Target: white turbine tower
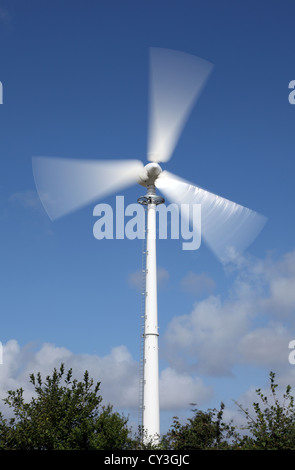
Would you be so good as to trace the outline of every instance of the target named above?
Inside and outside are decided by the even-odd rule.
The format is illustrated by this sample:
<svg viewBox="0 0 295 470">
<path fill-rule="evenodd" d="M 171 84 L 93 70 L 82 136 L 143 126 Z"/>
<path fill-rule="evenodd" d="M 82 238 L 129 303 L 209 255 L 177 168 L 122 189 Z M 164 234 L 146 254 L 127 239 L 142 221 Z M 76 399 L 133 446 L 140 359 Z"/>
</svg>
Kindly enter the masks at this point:
<svg viewBox="0 0 295 470">
<path fill-rule="evenodd" d="M 156 253 L 156 206 L 165 200 L 156 194 L 157 187 L 169 201 L 178 204 L 201 204 L 202 218 L 202 238 L 221 262 L 229 261 L 233 253 L 240 252 L 247 248 L 264 226 L 266 218 L 254 211 L 209 192 L 161 169 L 158 162 L 165 163 L 170 159 L 189 114 L 210 74 L 212 66 L 209 62 L 186 53 L 153 47 L 150 51 L 150 87 L 148 157 L 149 162 L 145 167 L 140 160 L 86 160 L 40 157 L 33 157 L 33 171 L 37 190 L 44 207 L 50 218 L 54 220 L 110 194 L 123 189 L 134 183 L 139 183 L 147 188 L 147 194 L 137 201 L 147 205 L 146 291 L 144 339 L 144 379 L 143 428 L 147 434 L 156 440 L 160 433 L 159 406 L 158 335 Z"/>
</svg>

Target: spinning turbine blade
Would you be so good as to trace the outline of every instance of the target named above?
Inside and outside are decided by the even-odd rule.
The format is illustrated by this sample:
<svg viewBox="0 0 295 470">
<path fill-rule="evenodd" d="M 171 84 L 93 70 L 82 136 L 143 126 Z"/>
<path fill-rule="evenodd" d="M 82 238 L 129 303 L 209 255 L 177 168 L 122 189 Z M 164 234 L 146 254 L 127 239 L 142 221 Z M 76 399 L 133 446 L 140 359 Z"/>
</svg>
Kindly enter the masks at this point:
<svg viewBox="0 0 295 470">
<path fill-rule="evenodd" d="M 200 58 L 189 54 L 168 49 L 156 48 L 151 48 L 150 53 L 150 81 L 149 126 L 148 159 L 155 162 L 165 162 L 169 160 L 173 152 L 181 132 L 190 112 L 200 93 L 213 67 L 211 63 Z"/>
<path fill-rule="evenodd" d="M 137 182 L 139 172 L 142 171 L 143 165 L 139 160 L 83 160 L 56 158 L 39 157 L 33 157 L 33 171 L 38 194 L 45 209 L 52 221 L 82 207 L 100 198 L 122 189 L 132 184 Z"/>
<path fill-rule="evenodd" d="M 230 261 L 234 255 L 243 251 L 251 244 L 262 229 L 267 219 L 262 215 L 245 207 L 195 186 L 164 170 L 156 181 L 156 185 L 170 201 L 178 204 L 201 204 L 201 231 L 202 236 L 210 248 L 222 263 L 226 263 Z M 198 231 L 200 228 L 196 227 Z"/>
</svg>

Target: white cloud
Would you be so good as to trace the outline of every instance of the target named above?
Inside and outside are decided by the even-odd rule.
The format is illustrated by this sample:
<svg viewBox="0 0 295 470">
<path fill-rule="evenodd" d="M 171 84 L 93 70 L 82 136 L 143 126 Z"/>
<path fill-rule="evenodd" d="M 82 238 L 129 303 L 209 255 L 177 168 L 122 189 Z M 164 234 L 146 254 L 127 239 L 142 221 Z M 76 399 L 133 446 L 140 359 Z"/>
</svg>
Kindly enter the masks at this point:
<svg viewBox="0 0 295 470">
<path fill-rule="evenodd" d="M 281 316 L 288 315 L 295 312 L 295 276 L 290 278 L 283 276 L 278 275 L 270 281 L 270 294 L 269 298 L 265 299 L 264 305 L 265 309 L 269 309 L 270 311 L 275 312 Z"/>
<path fill-rule="evenodd" d="M 212 398 L 213 392 L 211 388 L 205 386 L 203 382 L 200 378 L 191 376 L 185 373 L 179 373 L 171 368 L 167 368 L 160 374 L 160 403 L 161 409 L 166 410 L 181 409 L 179 408 L 187 409 L 191 403 L 197 403 L 198 406 Z"/>
<path fill-rule="evenodd" d="M 165 335 L 165 343 L 167 347 L 167 354 L 170 360 L 170 364 L 182 370 L 196 370 L 199 372 L 217 376 L 230 374 L 230 369 L 237 359 L 237 352 L 238 340 L 242 335 L 246 333 L 249 321 L 249 305 L 245 302 L 229 302 L 223 303 L 217 296 L 212 296 L 195 305 L 194 309 L 191 314 L 176 317 L 170 322 Z"/>
<path fill-rule="evenodd" d="M 110 403 L 118 410 L 126 409 L 137 411 L 139 403 L 139 364 L 132 357 L 125 345 L 114 347 L 109 354 L 102 356 L 83 354 L 76 354 L 65 348 L 46 343 L 36 351 L 31 344 L 21 348 L 17 341 L 10 339 L 3 347 L 3 363 L 0 367 L 0 410 L 7 415 L 8 407 L 4 405 L 2 399 L 5 398 L 8 390 L 15 390 L 21 386 L 24 390 L 25 400 L 30 400 L 34 393 L 34 388 L 29 382 L 29 374 L 40 372 L 43 378 L 52 373 L 54 367 L 59 368 L 60 364 L 64 363 L 66 369 L 73 368 L 73 376 L 81 381 L 85 370 L 89 370 L 89 375 L 97 382 L 101 382 L 100 392 L 105 404 Z M 201 379 L 194 378 L 184 373 L 178 373 L 170 367 L 162 371 L 160 375 L 160 387 L 161 407 L 165 410 L 188 408 L 190 402 L 196 402 L 201 403 L 211 396 L 212 391 L 204 385 Z"/>
<path fill-rule="evenodd" d="M 173 318 L 167 328 L 165 339 L 167 350 L 166 356 L 171 366 L 178 370 L 197 371 L 204 374 L 217 376 L 230 375 L 234 365 L 243 364 L 267 366 L 288 365 L 288 342 L 295 337 L 295 251 L 286 254 L 278 260 L 273 260 L 269 255 L 263 260 L 246 257 L 239 257 L 235 266 L 231 266 L 231 271 L 227 269 L 229 275 L 235 276 L 232 288 L 225 299 L 215 296 L 210 296 L 200 302 L 196 303 L 191 313 Z"/>
<path fill-rule="evenodd" d="M 4 398 L 9 389 L 15 389 L 21 387 L 25 390 L 27 399 L 32 396 L 33 388 L 29 383 L 29 374 L 40 372 L 44 378 L 51 373 L 54 367 L 59 368 L 60 364 L 64 362 L 66 369 L 73 368 L 73 375 L 77 378 L 81 380 L 85 371 L 88 370 L 90 375 L 94 381 L 101 381 L 101 393 L 105 402 L 109 402 L 115 406 L 119 407 L 133 407 L 137 405 L 136 401 L 138 393 L 138 365 L 132 358 L 125 346 L 119 346 L 115 348 L 107 355 L 102 357 L 93 355 L 81 354 L 75 354 L 63 347 L 58 347 L 52 344 L 44 343 L 39 350 L 35 351 L 29 345 L 23 348 L 14 340 L 9 340 L 3 347 L 3 363 L 0 367 L 0 398 Z"/>
<path fill-rule="evenodd" d="M 241 338 L 239 345 L 239 350 L 241 353 L 243 361 L 254 365 L 266 366 L 270 369 L 275 368 L 279 365 L 287 363 L 288 357 L 288 346 L 289 342 L 292 338 L 288 329 L 280 323 L 276 323 L 270 322 L 267 326 L 254 329 Z"/>
<path fill-rule="evenodd" d="M 269 314 L 273 314 L 282 319 L 295 313 L 295 250 L 283 255 L 280 259 L 274 260 L 269 254 L 264 260 L 248 257 L 244 257 L 239 266 L 236 266 L 238 274 L 234 285 L 236 293 L 240 296 L 243 288 L 244 290 L 244 295 L 251 296 L 259 306 L 262 311 Z"/>
</svg>

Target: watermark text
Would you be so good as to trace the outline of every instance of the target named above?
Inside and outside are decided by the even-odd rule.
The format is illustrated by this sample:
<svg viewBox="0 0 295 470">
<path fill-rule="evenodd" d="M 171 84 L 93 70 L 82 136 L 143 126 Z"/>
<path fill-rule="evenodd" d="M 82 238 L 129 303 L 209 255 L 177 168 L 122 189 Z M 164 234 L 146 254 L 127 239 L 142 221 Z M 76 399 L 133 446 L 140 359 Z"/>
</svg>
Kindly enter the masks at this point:
<svg viewBox="0 0 295 470">
<path fill-rule="evenodd" d="M 288 86 L 289 89 L 293 89 L 294 90 L 290 92 L 288 98 L 289 99 L 289 103 L 294 105 L 295 103 L 295 80 L 294 80 L 290 81 L 290 82 Z"/>
<path fill-rule="evenodd" d="M 291 340 L 289 343 L 289 349 L 293 349 L 292 350 L 289 354 L 288 358 L 291 365 L 295 365 L 295 340 Z"/>
<path fill-rule="evenodd" d="M 116 201 L 115 214 L 113 208 L 109 204 L 101 203 L 96 205 L 93 211 L 93 215 L 99 219 L 94 223 L 93 230 L 93 235 L 97 240 L 108 239 L 124 239 L 125 237 L 130 240 L 139 239 L 144 239 L 146 232 L 146 226 L 145 210 L 143 206 L 136 203 L 130 204 L 125 207 L 124 196 L 116 196 Z M 179 205 L 172 203 L 167 206 L 163 204 L 156 206 L 156 216 L 158 224 L 158 235 L 159 239 L 169 239 L 168 226 L 170 229 L 170 239 L 183 239 L 182 250 L 197 250 L 201 244 L 201 204 L 183 204 Z"/>
</svg>

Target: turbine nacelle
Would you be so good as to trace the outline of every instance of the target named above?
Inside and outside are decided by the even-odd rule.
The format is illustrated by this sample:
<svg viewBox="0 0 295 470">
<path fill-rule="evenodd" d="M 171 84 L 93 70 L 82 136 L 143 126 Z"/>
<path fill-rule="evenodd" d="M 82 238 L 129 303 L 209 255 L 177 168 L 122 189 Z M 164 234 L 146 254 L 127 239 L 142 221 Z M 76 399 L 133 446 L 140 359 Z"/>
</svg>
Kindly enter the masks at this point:
<svg viewBox="0 0 295 470">
<path fill-rule="evenodd" d="M 154 185 L 156 180 L 162 171 L 162 169 L 159 164 L 155 162 L 150 162 L 152 163 L 149 163 L 145 166 L 144 167 L 140 173 L 138 179 L 138 183 L 146 187 L 153 185 Z"/>
</svg>

